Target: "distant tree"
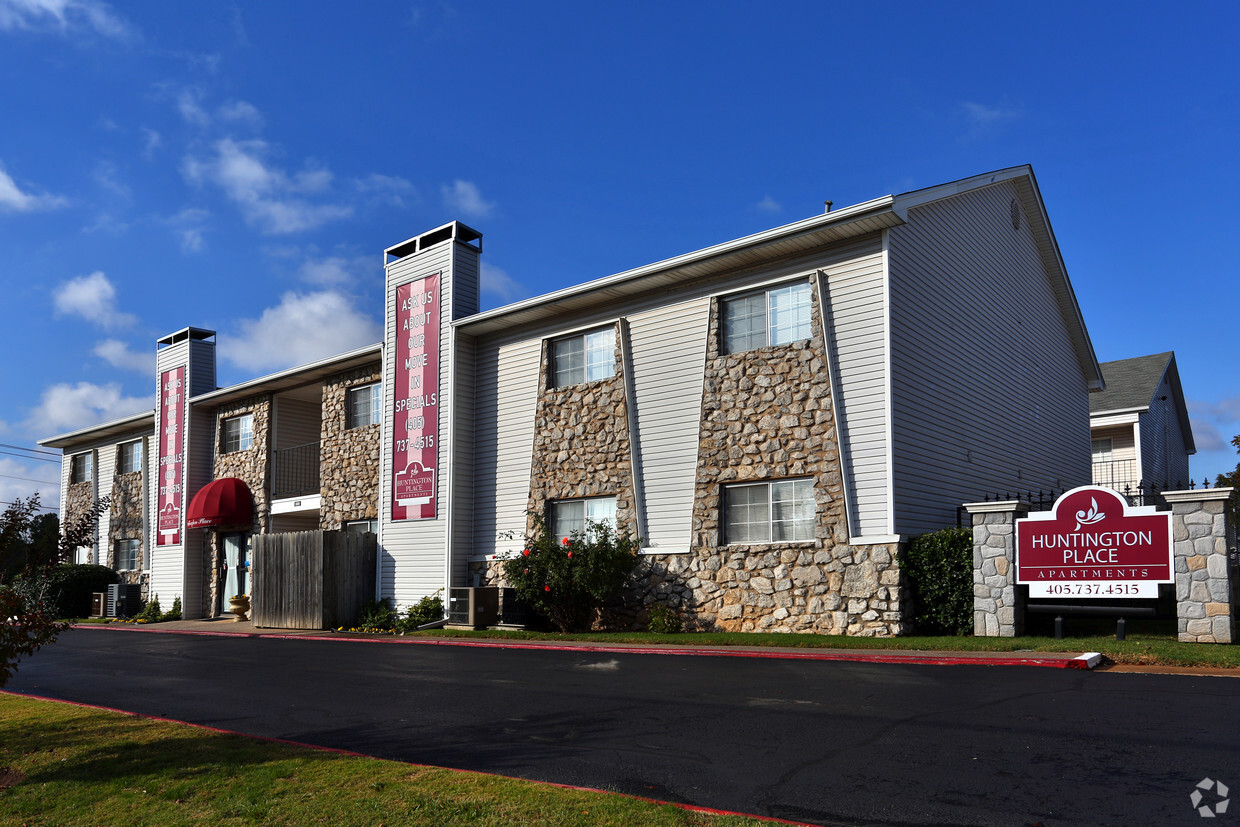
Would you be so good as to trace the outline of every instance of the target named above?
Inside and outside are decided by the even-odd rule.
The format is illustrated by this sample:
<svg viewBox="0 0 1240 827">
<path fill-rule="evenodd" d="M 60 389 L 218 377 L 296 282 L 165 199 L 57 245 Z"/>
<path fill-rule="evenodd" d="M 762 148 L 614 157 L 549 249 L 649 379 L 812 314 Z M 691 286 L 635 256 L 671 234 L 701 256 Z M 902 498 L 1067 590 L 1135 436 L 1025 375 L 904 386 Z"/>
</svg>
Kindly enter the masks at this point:
<svg viewBox="0 0 1240 827">
<path fill-rule="evenodd" d="M 1219 474 L 1216 479 L 1216 487 L 1232 487 L 1240 491 L 1240 462 L 1234 471 L 1227 473 Z M 1240 532 L 1240 494 L 1237 494 L 1231 505 L 1232 523 Z M 1236 435 L 1231 442 L 1237 449 L 1240 454 L 1240 435 Z"/>
<path fill-rule="evenodd" d="M 0 515 L 0 571 L 6 580 L 0 586 L 0 687 L 4 686 L 15 671 L 18 662 L 56 639 L 65 626 L 56 616 L 56 596 L 52 594 L 53 574 L 59 564 L 68 560 L 75 548 L 92 544 L 95 528 L 103 511 L 108 505 L 108 498 L 100 499 L 85 513 L 69 521 L 57 539 L 49 540 L 48 532 L 56 525 L 40 514 L 39 498 L 37 494 L 26 499 L 16 498 Z"/>
</svg>

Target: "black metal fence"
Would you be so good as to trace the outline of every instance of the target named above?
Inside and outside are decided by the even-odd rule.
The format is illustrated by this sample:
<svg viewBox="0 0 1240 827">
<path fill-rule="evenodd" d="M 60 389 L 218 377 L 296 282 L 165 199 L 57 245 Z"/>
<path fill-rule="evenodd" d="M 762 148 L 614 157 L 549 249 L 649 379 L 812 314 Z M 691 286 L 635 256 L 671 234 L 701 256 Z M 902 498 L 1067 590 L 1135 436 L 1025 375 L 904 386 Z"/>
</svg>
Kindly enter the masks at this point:
<svg viewBox="0 0 1240 827">
<path fill-rule="evenodd" d="M 1127 499 L 1130 506 L 1153 506 L 1162 510 L 1169 508 L 1162 491 L 1193 490 L 1199 487 L 1191 478 L 1187 485 L 1179 482 L 1165 488 L 1144 481 L 1120 486 L 1103 485 L 1116 491 Z M 974 502 L 997 502 L 1017 500 L 1028 503 L 1030 511 L 1049 511 L 1059 497 L 1069 489 L 1057 490 L 1015 490 L 984 495 Z M 957 508 L 957 527 L 969 527 L 968 511 L 962 506 Z M 1199 486 L 1202 490 L 1211 488 L 1210 481 L 1206 477 Z"/>
<path fill-rule="evenodd" d="M 290 497 L 319 494 L 321 488 L 320 465 L 320 442 L 314 442 L 287 449 L 275 451 L 273 455 L 272 484 L 272 495 L 275 499 Z"/>
</svg>

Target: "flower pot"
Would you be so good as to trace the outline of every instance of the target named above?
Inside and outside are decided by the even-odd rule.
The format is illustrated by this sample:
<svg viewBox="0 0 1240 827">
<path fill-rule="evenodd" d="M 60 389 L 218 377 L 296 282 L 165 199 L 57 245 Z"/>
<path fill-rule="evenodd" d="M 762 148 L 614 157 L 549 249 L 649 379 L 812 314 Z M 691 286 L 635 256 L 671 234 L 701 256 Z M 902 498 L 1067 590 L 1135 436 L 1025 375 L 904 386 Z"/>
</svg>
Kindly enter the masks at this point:
<svg viewBox="0 0 1240 827">
<path fill-rule="evenodd" d="M 235 615 L 234 622 L 240 622 L 248 619 L 247 614 L 250 609 L 250 600 L 248 596 L 243 595 L 230 598 L 230 612 Z"/>
</svg>

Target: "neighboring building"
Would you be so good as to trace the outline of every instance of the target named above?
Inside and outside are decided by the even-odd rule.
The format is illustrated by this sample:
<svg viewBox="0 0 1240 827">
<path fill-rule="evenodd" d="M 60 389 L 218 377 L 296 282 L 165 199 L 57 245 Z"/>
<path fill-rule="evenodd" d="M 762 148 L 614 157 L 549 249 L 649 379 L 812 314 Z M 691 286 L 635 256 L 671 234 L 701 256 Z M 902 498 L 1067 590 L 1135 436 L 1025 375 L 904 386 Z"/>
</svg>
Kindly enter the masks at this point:
<svg viewBox="0 0 1240 827">
<path fill-rule="evenodd" d="M 1190 482 L 1188 457 L 1196 451 L 1174 352 L 1150 355 L 1100 364 L 1106 384 L 1105 390 L 1090 397 L 1090 417 L 1092 448 L 1092 482 L 1123 492 L 1145 490 L 1161 491 L 1185 486 Z"/>
<path fill-rule="evenodd" d="M 959 504 L 1004 490 L 1070 487 L 1088 482 L 1089 394 L 1104 384 L 1031 169 L 1019 167 L 897 196 L 888 196 L 491 311 L 478 313 L 480 234 L 456 221 L 387 249 L 384 342 L 370 348 L 232 387 L 214 388 L 214 333 L 189 327 L 160 341 L 157 357 L 158 410 L 153 414 L 46 440 L 66 453 L 65 511 L 87 495 L 69 481 L 75 467 L 114 450 L 115 435 L 144 429 L 147 519 L 139 565 L 163 600 L 182 595 L 186 617 L 218 614 L 224 593 L 244 588 L 244 569 L 236 569 L 251 534 L 302 529 L 376 528 L 379 537 L 378 594 L 404 606 L 440 588 L 497 581 L 499 560 L 520 550 L 531 512 L 545 514 L 554 532 L 567 534 L 593 520 L 623 521 L 645 540 L 641 601 L 676 605 L 696 628 L 766 629 L 871 635 L 903 632 L 905 604 L 896 556 L 907 537 L 953 524 Z"/>
</svg>

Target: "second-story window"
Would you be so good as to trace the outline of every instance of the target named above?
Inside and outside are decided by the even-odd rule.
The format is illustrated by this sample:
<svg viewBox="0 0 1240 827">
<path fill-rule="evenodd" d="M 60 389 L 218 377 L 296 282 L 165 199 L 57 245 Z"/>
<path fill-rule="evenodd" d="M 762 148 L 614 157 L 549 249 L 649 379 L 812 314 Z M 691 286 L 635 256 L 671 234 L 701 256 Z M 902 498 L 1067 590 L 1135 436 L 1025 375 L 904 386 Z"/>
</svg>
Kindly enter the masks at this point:
<svg viewBox="0 0 1240 827">
<path fill-rule="evenodd" d="M 90 482 L 93 477 L 93 467 L 92 456 L 89 452 L 81 454 L 74 455 L 71 460 L 70 483 Z"/>
<path fill-rule="evenodd" d="M 608 327 L 556 340 L 553 344 L 554 387 L 561 387 L 608 378 L 615 374 L 615 330 L 613 326 Z"/>
<path fill-rule="evenodd" d="M 346 427 L 350 429 L 380 423 L 382 414 L 382 394 L 380 382 L 367 385 L 349 388 L 347 392 L 346 419 Z"/>
<path fill-rule="evenodd" d="M 811 286 L 807 281 L 742 295 L 722 300 L 724 353 L 734 353 L 769 346 L 790 343 L 811 337 Z"/>
<path fill-rule="evenodd" d="M 221 453 L 230 453 L 251 448 L 253 444 L 253 413 L 249 413 L 242 415 L 223 420 L 222 447 Z"/>
<path fill-rule="evenodd" d="M 142 463 L 142 442 L 138 441 L 126 443 L 119 446 L 119 451 L 117 473 L 131 473 L 140 471 Z"/>
</svg>

